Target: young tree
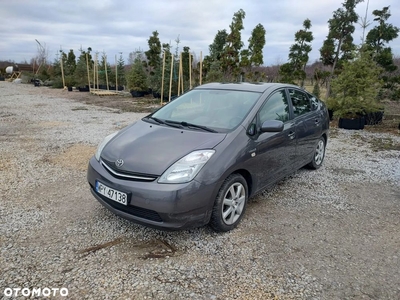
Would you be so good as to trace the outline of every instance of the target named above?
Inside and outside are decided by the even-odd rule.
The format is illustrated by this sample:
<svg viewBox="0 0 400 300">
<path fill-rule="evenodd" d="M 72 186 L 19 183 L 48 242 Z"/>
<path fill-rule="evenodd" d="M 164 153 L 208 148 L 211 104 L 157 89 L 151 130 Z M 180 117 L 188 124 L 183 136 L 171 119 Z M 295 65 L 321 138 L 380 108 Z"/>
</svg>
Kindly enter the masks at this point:
<svg viewBox="0 0 400 300">
<path fill-rule="evenodd" d="M 289 62 L 281 66 L 280 73 L 284 82 L 293 83 L 294 80 L 300 80 L 302 88 L 304 85 L 304 80 L 306 76 L 305 68 L 309 59 L 309 54 L 312 50 L 311 43 L 313 39 L 313 35 L 311 31 L 309 31 L 311 27 L 311 21 L 307 18 L 303 23 L 303 28 L 295 33 L 295 43 L 290 47 L 289 56 Z"/>
<path fill-rule="evenodd" d="M 243 46 L 243 42 L 241 40 L 241 32 L 244 28 L 243 24 L 243 20 L 245 17 L 245 12 L 241 9 L 234 14 L 230 28 L 230 32 L 226 38 L 226 42 L 223 50 L 221 64 L 223 70 L 228 77 L 235 78 L 237 79 L 240 72 L 240 51 Z"/>
<path fill-rule="evenodd" d="M 87 63 L 86 55 L 87 53 L 89 64 L 89 71 L 91 68 L 92 62 L 92 58 L 91 53 L 92 49 L 89 47 L 86 51 L 81 48 L 79 51 L 81 53 L 78 59 L 74 73 L 74 80 L 78 85 L 84 87 L 82 86 L 88 85 Z"/>
<path fill-rule="evenodd" d="M 387 23 L 387 21 L 391 15 L 388 5 L 381 10 L 374 10 L 373 15 L 375 16 L 374 21 L 377 21 L 379 24 L 369 31 L 366 38 L 366 44 L 368 48 L 373 51 L 376 60 L 386 71 L 390 72 L 396 70 L 396 67 L 393 62 L 393 57 L 392 52 L 390 47 L 386 47 L 386 44 L 393 40 L 397 38 L 400 30 L 399 28 L 391 24 Z"/>
<path fill-rule="evenodd" d="M 187 89 L 189 88 L 189 57 L 190 55 L 190 60 L 193 64 L 193 56 L 190 52 L 190 47 L 186 46 L 183 47 L 182 58 L 182 64 L 183 76 L 185 84 L 184 86 L 186 90 Z"/>
<path fill-rule="evenodd" d="M 108 81 L 108 83 L 113 82 L 115 83 L 115 80 L 112 80 L 111 76 L 110 78 L 111 72 L 111 67 L 108 61 L 107 62 L 107 57 L 105 52 L 103 52 L 101 56 L 101 60 L 98 67 L 99 71 L 99 78 L 100 84 L 107 84 L 107 79 Z"/>
<path fill-rule="evenodd" d="M 222 30 L 218 30 L 218 31 L 214 39 L 213 43 L 209 45 L 209 55 L 206 55 L 203 60 L 203 64 L 202 71 L 203 75 L 207 78 L 207 75 L 211 68 L 214 70 L 211 72 L 223 72 L 220 70 L 215 70 L 216 66 L 221 67 L 221 65 L 220 61 L 222 58 L 225 45 L 228 34 L 226 30 L 224 29 Z M 213 63 L 215 62 L 219 62 L 217 64 Z M 212 76 L 213 78 L 216 76 Z"/>
<path fill-rule="evenodd" d="M 66 60 L 64 60 L 65 54 L 66 53 L 62 53 L 64 68 L 64 74 L 67 75 L 73 75 L 75 71 L 76 67 L 76 57 L 73 50 L 74 49 L 70 49 L 67 56 L 66 55 Z"/>
<path fill-rule="evenodd" d="M 259 66 L 263 65 L 263 52 L 262 52 L 265 45 L 266 40 L 265 39 L 266 31 L 263 25 L 262 24 L 258 24 L 252 31 L 251 35 L 248 41 L 249 41 L 249 46 L 248 48 L 250 56 L 249 61 L 250 59 L 250 64 L 253 66 Z"/>
<path fill-rule="evenodd" d="M 117 79 L 118 85 L 120 85 L 122 86 L 126 85 L 125 68 L 125 64 L 124 59 L 122 55 L 122 53 L 121 52 L 118 60 L 117 63 Z"/>
<path fill-rule="evenodd" d="M 218 31 L 214 39 L 213 43 L 209 45 L 209 50 L 210 56 L 213 61 L 215 60 L 219 61 L 221 58 L 227 38 L 228 35 L 226 30 L 225 29 L 223 30 L 218 30 Z"/>
<path fill-rule="evenodd" d="M 382 83 L 379 78 L 383 69 L 373 60 L 371 53 L 364 51 L 360 51 L 358 57 L 353 61 L 344 62 L 342 72 L 331 82 L 332 94 L 328 101 L 328 106 L 333 109 L 336 116 L 343 117 L 353 117 L 377 111 L 381 108 L 377 100 L 377 96 L 381 87 Z"/>
<path fill-rule="evenodd" d="M 148 87 L 147 82 L 147 77 L 143 64 L 143 57 L 139 55 L 135 58 L 135 60 L 129 73 L 127 79 L 127 85 L 128 89 L 134 90 L 140 92 L 147 91 Z"/>
<path fill-rule="evenodd" d="M 145 52 L 146 58 L 147 56 L 148 64 L 149 66 L 155 68 L 159 67 L 160 63 L 161 47 L 161 43 L 158 36 L 160 34 L 156 31 L 154 31 L 148 40 L 149 50 Z"/>
<path fill-rule="evenodd" d="M 329 27 L 329 33 L 320 50 L 321 58 L 322 62 L 326 65 L 331 66 L 331 75 L 327 83 L 327 90 L 326 97 L 328 98 L 330 94 L 330 80 L 338 64 L 341 64 L 341 62 L 349 60 L 353 58 L 353 51 L 357 48 L 354 44 L 352 35 L 355 29 L 354 23 L 358 22 L 358 16 L 355 10 L 356 5 L 364 0 L 346 0 L 342 3 L 342 7 L 333 12 L 333 17 L 328 21 Z"/>
</svg>

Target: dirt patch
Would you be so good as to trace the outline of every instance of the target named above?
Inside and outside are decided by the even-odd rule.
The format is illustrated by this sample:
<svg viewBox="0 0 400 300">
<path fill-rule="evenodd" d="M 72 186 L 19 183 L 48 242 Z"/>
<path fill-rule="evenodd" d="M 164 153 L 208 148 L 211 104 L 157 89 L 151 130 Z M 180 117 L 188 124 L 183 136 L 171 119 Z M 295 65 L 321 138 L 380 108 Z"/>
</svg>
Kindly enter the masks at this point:
<svg viewBox="0 0 400 300">
<path fill-rule="evenodd" d="M 147 95 L 144 97 L 137 97 L 133 98 L 130 93 L 126 92 L 110 96 L 101 96 L 92 94 L 88 92 L 82 92 L 76 91 L 68 92 L 67 90 L 59 89 L 55 89 L 47 87 L 41 87 L 33 90 L 32 94 L 45 95 L 51 98 L 60 98 L 71 99 L 71 100 L 86 104 L 111 108 L 120 110 L 122 112 L 134 112 L 149 113 L 160 107 L 160 99 L 155 98 L 151 95 Z M 78 106 L 72 110 L 84 110 L 82 106 Z"/>
<path fill-rule="evenodd" d="M 53 163 L 65 167 L 82 171 L 87 171 L 87 165 L 89 160 L 94 154 L 96 150 L 96 147 L 83 144 L 75 144 L 60 154 L 55 157 L 48 159 Z"/>
<path fill-rule="evenodd" d="M 68 125 L 69 124 L 65 122 L 55 121 L 44 121 L 37 124 L 40 125 L 38 126 L 45 128 L 59 127 Z"/>
</svg>

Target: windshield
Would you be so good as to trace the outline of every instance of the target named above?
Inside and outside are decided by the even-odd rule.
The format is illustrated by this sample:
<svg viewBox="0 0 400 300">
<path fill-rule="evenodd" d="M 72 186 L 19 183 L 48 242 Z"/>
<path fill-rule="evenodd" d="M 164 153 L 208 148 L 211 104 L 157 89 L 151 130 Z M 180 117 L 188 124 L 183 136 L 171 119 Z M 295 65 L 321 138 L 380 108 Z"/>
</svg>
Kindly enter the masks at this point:
<svg viewBox="0 0 400 300">
<path fill-rule="evenodd" d="M 169 124 L 180 124 L 185 127 L 188 124 L 201 126 L 210 129 L 220 132 L 226 132 L 231 130 L 238 126 L 245 118 L 261 94 L 254 92 L 227 90 L 208 90 L 201 89 L 190 91 L 170 103 L 150 116 Z M 188 126 L 195 129 L 200 127 Z"/>
</svg>

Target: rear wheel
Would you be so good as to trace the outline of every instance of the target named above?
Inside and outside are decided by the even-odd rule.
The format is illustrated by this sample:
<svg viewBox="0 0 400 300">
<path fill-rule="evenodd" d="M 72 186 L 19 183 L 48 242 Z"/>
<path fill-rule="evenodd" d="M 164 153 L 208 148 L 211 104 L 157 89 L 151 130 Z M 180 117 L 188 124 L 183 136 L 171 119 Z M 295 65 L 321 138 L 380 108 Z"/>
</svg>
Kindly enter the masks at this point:
<svg viewBox="0 0 400 300">
<path fill-rule="evenodd" d="M 312 169 L 317 169 L 322 165 L 325 155 L 325 146 L 326 148 L 325 140 L 322 136 L 318 141 L 318 142 L 315 148 L 313 158 L 311 162 L 307 165 Z"/>
<path fill-rule="evenodd" d="M 246 207 L 248 196 L 248 189 L 246 180 L 239 174 L 232 174 L 225 180 L 220 189 L 216 198 L 213 209 L 210 224 L 215 231 L 224 232 L 234 229 L 239 223 L 244 214 Z"/>
</svg>

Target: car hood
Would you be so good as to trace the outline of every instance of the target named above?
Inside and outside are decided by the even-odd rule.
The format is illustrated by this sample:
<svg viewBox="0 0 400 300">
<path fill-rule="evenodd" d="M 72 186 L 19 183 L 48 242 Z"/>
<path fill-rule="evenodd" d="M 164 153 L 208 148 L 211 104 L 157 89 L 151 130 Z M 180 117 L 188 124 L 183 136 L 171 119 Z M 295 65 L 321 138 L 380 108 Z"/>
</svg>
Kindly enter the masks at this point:
<svg viewBox="0 0 400 300">
<path fill-rule="evenodd" d="M 182 129 L 153 124 L 141 120 L 118 133 L 104 148 L 101 154 L 101 159 L 116 171 L 129 172 L 144 174 L 160 175 L 175 162 L 192 151 L 204 149 L 212 149 L 222 141 L 226 135 L 225 133 L 215 133 L 193 130 Z M 117 168 L 114 163 L 121 158 L 124 162 L 122 166 Z"/>
</svg>

